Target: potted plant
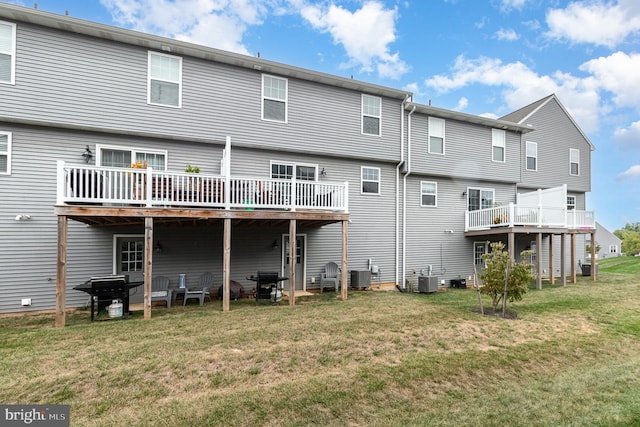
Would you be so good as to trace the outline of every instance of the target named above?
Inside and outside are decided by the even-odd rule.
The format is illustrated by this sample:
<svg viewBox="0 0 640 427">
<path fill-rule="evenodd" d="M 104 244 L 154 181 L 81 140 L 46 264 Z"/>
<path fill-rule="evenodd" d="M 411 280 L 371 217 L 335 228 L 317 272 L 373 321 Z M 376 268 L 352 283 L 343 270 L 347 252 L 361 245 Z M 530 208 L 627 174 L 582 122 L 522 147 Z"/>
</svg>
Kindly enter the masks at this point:
<svg viewBox="0 0 640 427">
<path fill-rule="evenodd" d="M 197 166 L 193 166 L 190 164 L 188 164 L 185 169 L 185 172 L 190 173 L 198 173 L 200 172 L 200 168 Z"/>
</svg>

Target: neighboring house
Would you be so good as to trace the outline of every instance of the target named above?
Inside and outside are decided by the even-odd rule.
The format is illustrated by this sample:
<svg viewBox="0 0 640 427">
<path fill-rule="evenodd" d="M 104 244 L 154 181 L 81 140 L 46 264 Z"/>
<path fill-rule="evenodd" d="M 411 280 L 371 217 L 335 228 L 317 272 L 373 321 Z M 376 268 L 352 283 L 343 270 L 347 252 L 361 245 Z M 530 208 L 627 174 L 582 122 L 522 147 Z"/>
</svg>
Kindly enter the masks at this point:
<svg viewBox="0 0 640 427">
<path fill-rule="evenodd" d="M 596 254 L 598 258 L 618 257 L 622 255 L 621 252 L 622 240 L 599 223 L 596 221 L 596 230 L 595 234 L 596 248 Z M 584 245 L 591 245 L 591 240 L 587 239 Z M 589 254 L 585 254 L 586 258 L 589 258 Z"/>
<path fill-rule="evenodd" d="M 0 7 L 0 150 L 0 231 L 4 237 L 0 242 L 0 313 L 86 305 L 87 294 L 71 289 L 94 275 L 125 274 L 148 287 L 152 275 L 167 275 L 175 287 L 182 273 L 189 285 L 197 285 L 200 274 L 211 271 L 220 285 L 234 279 L 250 290 L 255 284 L 246 277 L 267 269 L 289 277 L 289 289 L 318 289 L 325 263 L 333 261 L 342 266 L 342 283 L 349 283 L 349 272 L 370 271 L 374 285 L 409 285 L 428 269 L 448 286 L 450 279 L 471 277 L 490 241 L 503 240 L 514 254 L 548 241 L 537 257 L 538 270 L 559 269 L 559 236 L 572 236 L 570 265 L 575 252 L 585 248 L 574 239 L 594 231 L 593 213 L 585 212 L 585 194 L 590 190 L 590 152 L 593 148 L 554 95 L 499 120 L 495 120 L 413 103 L 409 92 L 342 78 L 269 61 L 3 3 Z M 184 172 L 187 165 L 198 166 L 200 174 Z M 132 300 L 142 301 L 142 287 Z"/>
</svg>

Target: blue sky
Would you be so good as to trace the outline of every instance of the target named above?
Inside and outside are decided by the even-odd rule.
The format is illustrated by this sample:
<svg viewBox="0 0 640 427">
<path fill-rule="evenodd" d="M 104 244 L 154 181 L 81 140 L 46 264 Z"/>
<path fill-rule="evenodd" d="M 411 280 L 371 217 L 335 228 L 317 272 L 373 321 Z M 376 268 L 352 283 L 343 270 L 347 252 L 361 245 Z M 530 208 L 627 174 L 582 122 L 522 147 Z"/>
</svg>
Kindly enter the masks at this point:
<svg viewBox="0 0 640 427">
<path fill-rule="evenodd" d="M 499 117 L 554 92 L 597 148 L 592 154 L 592 190 L 587 199 L 587 209 L 595 210 L 597 220 L 612 231 L 621 228 L 627 223 L 640 222 L 640 0 L 588 0 L 584 1 L 538 0 L 329 0 L 24 0 L 9 2 L 48 11 L 79 18 L 156 34 L 250 55 L 337 75 L 412 91 L 416 102 L 488 117 Z"/>
</svg>

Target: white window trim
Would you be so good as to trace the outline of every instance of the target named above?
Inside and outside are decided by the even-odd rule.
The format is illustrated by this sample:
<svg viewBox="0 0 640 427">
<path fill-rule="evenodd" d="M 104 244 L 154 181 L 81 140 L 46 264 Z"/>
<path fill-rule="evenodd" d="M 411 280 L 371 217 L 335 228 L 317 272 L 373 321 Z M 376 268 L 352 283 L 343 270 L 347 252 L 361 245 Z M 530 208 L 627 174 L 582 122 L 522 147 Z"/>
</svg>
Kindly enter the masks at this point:
<svg viewBox="0 0 640 427">
<path fill-rule="evenodd" d="M 12 143 L 12 133 L 10 132 L 4 132 L 0 131 L 0 135 L 6 135 L 7 137 L 7 152 L 5 153 L 4 152 L 0 153 L 0 154 L 6 154 L 7 156 L 7 168 L 6 172 L 4 171 L 0 171 L 0 175 L 11 175 L 11 171 Z"/>
<path fill-rule="evenodd" d="M 182 78 L 183 58 L 179 56 L 174 55 L 170 55 L 158 52 L 152 51 L 148 51 L 148 64 L 147 99 L 147 104 L 152 105 L 173 108 L 182 108 Z M 156 78 L 155 80 L 178 84 L 178 106 L 173 105 L 157 103 L 151 102 L 151 83 L 152 79 L 151 74 L 151 60 L 152 56 L 161 56 L 173 58 L 177 58 L 179 60 L 178 81 L 166 80 Z"/>
<path fill-rule="evenodd" d="M 277 123 L 288 123 L 288 79 L 278 76 L 267 74 L 262 74 L 261 81 L 261 119 L 265 121 Z M 265 77 L 281 80 L 285 82 L 285 98 L 283 99 L 275 98 L 266 96 L 264 91 L 265 85 Z M 271 100 L 284 103 L 284 121 L 280 120 L 265 118 L 264 113 L 264 100 Z"/>
<path fill-rule="evenodd" d="M 373 196 L 381 195 L 381 169 L 378 167 L 361 166 L 361 174 L 360 187 L 360 191 L 362 195 Z M 377 181 L 369 180 L 364 180 L 363 175 L 364 169 L 374 169 L 378 171 L 378 179 Z M 378 192 L 376 193 L 364 192 L 363 189 L 363 184 L 366 182 L 377 182 L 378 184 Z"/>
<path fill-rule="evenodd" d="M 434 117 L 428 117 L 428 135 L 427 139 L 428 145 L 428 153 L 432 154 L 441 155 L 446 155 L 446 123 L 445 119 Z M 442 135 L 432 135 L 437 137 L 441 137 L 443 141 L 442 144 L 442 153 L 432 151 L 431 148 L 432 124 L 432 120 L 435 124 L 435 122 L 442 122 Z"/>
<path fill-rule="evenodd" d="M 580 150 L 578 149 L 570 148 L 569 151 L 569 175 L 574 176 L 580 176 Z M 578 169 L 578 173 L 576 174 L 572 173 L 571 167 L 573 163 L 577 164 Z M 575 153 L 577 157 L 577 161 L 572 161 L 572 154 L 573 154 Z"/>
<path fill-rule="evenodd" d="M 493 205 L 495 205 L 496 201 L 496 193 L 495 188 L 477 187 L 467 187 L 467 197 L 466 195 L 467 201 L 467 210 L 469 210 L 469 202 L 470 194 L 471 190 L 478 190 L 480 193 L 480 198 L 481 196 L 479 209 L 485 209 L 487 208 L 482 206 L 482 193 L 485 192 L 491 192 L 492 194 Z M 489 206 L 492 207 L 494 206 Z"/>
<path fill-rule="evenodd" d="M 168 151 L 166 150 L 150 149 L 137 147 L 125 146 L 110 145 L 102 144 L 96 144 L 96 165 L 101 165 L 102 159 L 101 161 L 102 150 L 127 151 L 131 152 L 132 156 L 132 160 L 135 159 L 135 155 L 139 152 L 142 152 L 150 154 L 157 154 L 164 155 L 165 161 L 165 170 L 168 170 L 169 160 L 168 155 Z"/>
<path fill-rule="evenodd" d="M 506 163 L 506 131 L 499 129 L 492 129 L 492 140 L 491 161 L 499 163 Z M 502 160 L 495 160 L 494 155 L 494 147 L 499 147 L 503 149 L 503 156 Z M 496 136 L 500 135 L 500 137 Z"/>
<path fill-rule="evenodd" d="M 528 171 L 538 171 L 539 167 L 538 163 L 538 145 L 536 142 L 530 141 L 526 141 L 525 148 L 525 169 Z M 527 161 L 529 157 L 534 157 L 536 160 L 536 168 L 531 170 L 528 166 L 528 161 Z M 529 156 L 527 152 L 527 148 L 529 144 L 531 144 L 536 147 L 535 148 L 535 156 Z"/>
<path fill-rule="evenodd" d="M 16 53 L 16 29 L 17 27 L 15 23 L 8 22 L 4 21 L 0 21 L 1 24 L 10 26 L 12 29 L 12 42 L 11 46 L 10 51 L 4 51 L 0 53 L 11 55 L 10 77 L 10 81 L 0 81 L 0 84 L 15 85 L 15 75 Z"/>
<path fill-rule="evenodd" d="M 378 136 L 378 137 L 382 136 L 382 99 L 381 97 L 365 94 L 361 94 L 361 134 L 369 136 Z M 364 101 L 366 97 L 376 99 L 380 102 L 379 103 L 380 114 L 376 116 L 377 115 L 365 114 L 364 111 Z M 364 131 L 364 117 L 370 117 L 377 118 L 379 126 L 378 127 L 378 134 L 366 133 Z"/>
<path fill-rule="evenodd" d="M 279 165 L 292 166 L 293 170 L 292 173 L 295 178 L 296 174 L 296 167 L 305 167 L 314 168 L 315 170 L 314 178 L 313 182 L 317 182 L 319 178 L 319 168 L 318 164 L 306 163 L 293 162 L 289 161 L 285 161 L 271 160 L 269 166 L 269 175 L 271 176 L 272 172 L 272 168 L 274 164 Z"/>
<path fill-rule="evenodd" d="M 436 208 L 438 204 L 438 189 L 437 182 L 433 181 L 420 181 L 420 205 L 421 207 L 432 208 Z M 426 193 L 422 191 L 422 187 L 423 183 L 432 184 L 435 186 L 435 192 L 431 193 Z M 436 198 L 433 205 L 427 204 L 423 204 L 423 196 L 426 195 L 432 195 Z"/>
<path fill-rule="evenodd" d="M 612 244 L 613 245 L 609 245 L 609 253 L 618 253 L 618 245 Z"/>
<path fill-rule="evenodd" d="M 576 209 L 576 205 L 577 199 L 575 195 L 567 195 L 567 210 L 574 210 Z M 570 197 L 573 201 L 573 203 L 570 203 Z"/>
</svg>

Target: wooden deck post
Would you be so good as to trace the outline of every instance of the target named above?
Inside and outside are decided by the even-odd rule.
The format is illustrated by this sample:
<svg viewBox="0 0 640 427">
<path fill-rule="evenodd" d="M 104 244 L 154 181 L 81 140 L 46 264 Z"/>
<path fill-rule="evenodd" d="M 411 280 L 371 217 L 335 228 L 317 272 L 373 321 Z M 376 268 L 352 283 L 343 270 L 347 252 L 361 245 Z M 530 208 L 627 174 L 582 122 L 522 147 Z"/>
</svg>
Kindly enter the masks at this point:
<svg viewBox="0 0 640 427">
<path fill-rule="evenodd" d="M 571 283 L 575 284 L 577 283 L 576 264 L 576 234 L 572 232 L 571 237 L 571 249 L 570 247 L 571 255 Z"/>
<path fill-rule="evenodd" d="M 230 309 L 230 273 L 231 229 L 231 218 L 225 218 L 224 221 L 223 244 L 223 312 L 228 312 Z"/>
<path fill-rule="evenodd" d="M 288 274 L 289 280 L 289 305 L 291 306 L 295 305 L 295 284 L 296 278 L 295 274 L 296 264 L 297 247 L 296 242 L 296 220 L 291 218 L 289 225 L 289 270 Z"/>
<path fill-rule="evenodd" d="M 145 224 L 144 241 L 145 253 L 144 258 L 145 262 L 144 277 L 144 299 L 143 297 L 144 304 L 144 319 L 146 320 L 151 319 L 151 304 L 152 282 L 153 251 L 154 247 L 153 242 L 153 232 L 154 224 L 153 217 L 145 217 Z"/>
<path fill-rule="evenodd" d="M 596 275 L 597 264 L 596 253 L 596 249 L 595 230 L 590 233 L 591 245 L 590 245 L 591 267 L 591 277 L 592 281 L 596 281 L 597 273 Z"/>
<path fill-rule="evenodd" d="M 566 286 L 567 281 L 566 278 L 566 234 L 562 233 L 561 235 L 560 258 L 560 268 L 561 280 L 562 286 Z"/>
<path fill-rule="evenodd" d="M 348 220 L 342 220 L 342 248 L 341 283 L 341 300 L 346 301 L 348 294 L 347 278 L 348 258 Z"/>
<path fill-rule="evenodd" d="M 65 325 L 66 279 L 67 252 L 67 243 L 68 221 L 67 216 L 62 215 L 58 216 L 57 257 L 56 286 L 56 310 L 55 327 L 64 327 Z"/>
<path fill-rule="evenodd" d="M 511 230 L 508 234 L 508 248 L 507 248 L 510 259 L 515 259 L 515 233 Z"/>
<path fill-rule="evenodd" d="M 554 263 L 554 234 L 550 234 L 549 237 L 549 281 L 551 285 L 555 284 Z"/>
<path fill-rule="evenodd" d="M 536 266 L 537 276 L 536 285 L 537 289 L 542 290 L 542 256 L 541 258 L 542 250 L 542 233 L 538 232 L 536 236 Z"/>
</svg>

